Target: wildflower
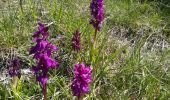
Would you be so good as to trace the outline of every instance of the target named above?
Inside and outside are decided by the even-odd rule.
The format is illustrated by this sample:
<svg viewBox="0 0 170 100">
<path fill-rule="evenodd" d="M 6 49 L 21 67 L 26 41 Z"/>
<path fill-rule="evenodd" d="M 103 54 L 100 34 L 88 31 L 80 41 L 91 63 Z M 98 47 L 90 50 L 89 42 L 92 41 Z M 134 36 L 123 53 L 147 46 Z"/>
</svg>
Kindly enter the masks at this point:
<svg viewBox="0 0 170 100">
<path fill-rule="evenodd" d="M 92 19 L 90 20 L 90 24 L 92 24 L 95 29 L 99 31 L 101 27 L 102 22 L 104 18 L 104 13 L 103 0 L 92 0 L 90 6 Z"/>
<path fill-rule="evenodd" d="M 43 24 L 42 23 L 38 23 L 39 27 L 38 25 L 38 31 L 35 32 L 33 36 L 34 37 L 34 41 L 36 44 L 36 45 L 31 47 L 30 52 L 30 54 L 33 54 L 33 58 L 36 59 L 36 65 L 33 66 L 32 69 L 35 75 L 36 75 L 37 81 L 39 81 L 43 87 L 44 86 L 45 86 L 48 79 L 48 71 L 50 68 L 54 68 L 60 64 L 53 59 L 52 58 L 52 53 L 58 50 L 58 48 L 47 40 L 47 39 L 49 35 L 48 31 L 48 27 L 47 27 Z"/>
<path fill-rule="evenodd" d="M 72 83 L 71 88 L 73 92 L 74 95 L 78 97 L 79 97 L 83 94 L 87 93 L 89 90 L 89 84 L 91 81 L 91 71 L 90 67 L 84 64 L 85 63 L 81 63 L 79 64 L 75 64 L 74 67 L 73 71 L 74 75 L 73 80 L 72 78 Z"/>
<path fill-rule="evenodd" d="M 80 50 L 80 34 L 79 30 L 75 30 L 77 31 L 73 33 L 72 42 L 72 46 L 74 50 Z"/>
<path fill-rule="evenodd" d="M 10 65 L 8 70 L 8 74 L 12 77 L 12 82 L 11 86 L 14 88 L 16 88 L 18 80 L 18 78 L 22 77 L 21 76 L 20 63 L 21 63 L 19 58 L 13 58 L 15 59 L 11 60 Z"/>
<path fill-rule="evenodd" d="M 20 62 L 19 58 L 16 58 L 12 60 L 10 65 L 9 68 L 8 72 L 11 77 L 18 76 L 19 78 L 21 74 L 20 67 Z"/>
<path fill-rule="evenodd" d="M 48 31 L 48 27 L 47 27 L 43 24 L 42 23 L 38 23 L 39 27 L 38 25 L 38 31 L 34 32 L 33 38 L 34 36 L 34 42 L 40 41 L 41 39 L 46 40 L 49 35 Z"/>
</svg>

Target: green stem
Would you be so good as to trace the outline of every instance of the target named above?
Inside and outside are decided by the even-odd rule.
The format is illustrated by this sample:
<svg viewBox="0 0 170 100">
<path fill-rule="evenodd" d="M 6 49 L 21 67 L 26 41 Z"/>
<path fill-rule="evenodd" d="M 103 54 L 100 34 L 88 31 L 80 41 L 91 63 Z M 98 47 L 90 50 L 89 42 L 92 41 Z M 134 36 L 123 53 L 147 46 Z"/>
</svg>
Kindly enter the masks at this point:
<svg viewBox="0 0 170 100">
<path fill-rule="evenodd" d="M 98 32 L 96 28 L 95 31 L 95 33 L 93 39 L 91 43 L 91 51 L 93 51 L 95 47 L 96 40 L 97 32 Z M 92 59 L 94 55 L 95 54 L 90 53 L 90 61 L 92 65 Z"/>
<path fill-rule="evenodd" d="M 19 6 L 20 5 L 21 12 L 23 12 L 22 0 L 20 0 Z"/>
<path fill-rule="evenodd" d="M 81 93 L 79 97 L 78 95 L 78 100 L 83 100 L 84 96 L 84 93 Z"/>
<path fill-rule="evenodd" d="M 15 76 L 13 77 L 12 78 L 12 86 L 15 90 L 16 89 L 18 78 L 19 77 Z"/>
<path fill-rule="evenodd" d="M 47 100 L 47 90 L 46 86 L 47 88 L 46 83 L 43 87 L 43 90 L 44 100 Z"/>
<path fill-rule="evenodd" d="M 95 47 L 95 45 L 97 34 L 98 30 L 96 28 L 95 31 L 93 42 L 95 43 L 93 43 L 93 47 Z"/>
<path fill-rule="evenodd" d="M 97 34 L 98 30 L 96 28 L 95 31 L 93 42 L 92 47 L 92 51 L 95 49 L 96 41 Z M 96 69 L 94 65 L 93 68 L 93 77 L 94 77 Z M 96 55 L 94 54 L 92 54 L 92 58 Z M 91 59 L 91 65 L 93 61 L 92 62 L 93 59 Z"/>
</svg>

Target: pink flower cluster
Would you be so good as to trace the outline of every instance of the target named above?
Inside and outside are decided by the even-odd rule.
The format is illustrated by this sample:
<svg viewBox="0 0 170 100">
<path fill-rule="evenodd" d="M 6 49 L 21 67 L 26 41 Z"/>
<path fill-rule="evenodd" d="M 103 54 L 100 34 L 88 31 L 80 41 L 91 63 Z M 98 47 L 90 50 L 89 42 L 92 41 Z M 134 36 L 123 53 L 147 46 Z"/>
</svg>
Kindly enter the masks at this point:
<svg viewBox="0 0 170 100">
<path fill-rule="evenodd" d="M 47 40 L 47 39 L 49 35 L 48 31 L 48 27 L 47 27 L 43 24 L 42 23 L 38 23 L 39 27 L 38 25 L 38 31 L 34 32 L 33 38 L 34 36 L 34 41 L 36 44 L 36 45 L 31 47 L 30 52 L 30 54 L 33 54 L 33 58 L 36 60 L 36 64 L 32 67 L 33 71 L 36 76 L 37 80 L 38 81 L 40 82 L 42 86 L 46 86 L 45 85 L 48 79 L 48 71 L 50 68 L 54 68 L 58 66 L 60 64 L 53 59 L 52 58 L 52 53 L 58 50 L 58 48 Z"/>
<path fill-rule="evenodd" d="M 91 81 L 91 71 L 90 67 L 84 64 L 85 63 L 81 63 L 79 64 L 75 64 L 74 67 L 73 71 L 74 75 L 73 80 L 72 78 L 72 83 L 71 87 L 74 95 L 76 96 L 80 96 L 82 92 L 83 93 L 87 93 L 89 90 L 89 85 Z"/>
<path fill-rule="evenodd" d="M 80 46 L 81 48 L 80 43 L 80 34 L 79 30 L 75 30 L 77 31 L 73 33 L 72 42 L 72 46 L 74 50 L 80 50 Z"/>
<path fill-rule="evenodd" d="M 90 24 L 92 24 L 95 29 L 100 30 L 102 22 L 104 18 L 104 11 L 103 0 L 92 0 L 90 6 L 92 19 L 90 20 Z"/>
</svg>

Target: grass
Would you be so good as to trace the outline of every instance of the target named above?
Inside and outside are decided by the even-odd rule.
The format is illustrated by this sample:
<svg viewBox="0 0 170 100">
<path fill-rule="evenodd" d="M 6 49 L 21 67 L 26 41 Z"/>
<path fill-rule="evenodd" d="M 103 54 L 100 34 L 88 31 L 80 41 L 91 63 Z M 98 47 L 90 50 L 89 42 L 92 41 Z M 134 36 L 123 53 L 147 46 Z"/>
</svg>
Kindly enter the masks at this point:
<svg viewBox="0 0 170 100">
<path fill-rule="evenodd" d="M 27 68 L 31 68 L 32 62 L 31 58 L 28 54 L 28 51 L 32 44 L 32 34 L 36 29 L 37 17 L 46 23 L 54 23 L 50 27 L 50 35 L 52 39 L 51 42 L 55 43 L 60 48 L 59 52 L 54 56 L 61 61 L 61 65 L 55 70 L 50 70 L 50 78 L 48 82 L 48 99 L 54 100 L 63 99 L 76 99 L 72 95 L 70 88 L 72 73 L 71 69 L 74 63 L 82 61 L 86 62 L 96 69 L 91 87 L 91 91 L 85 96 L 89 100 L 93 99 L 114 100 L 127 100 L 141 99 L 146 100 L 150 99 L 167 100 L 170 96 L 170 83 L 169 85 L 170 77 L 169 68 L 170 50 L 168 44 L 158 44 L 160 43 L 165 43 L 161 41 L 162 37 L 164 42 L 169 44 L 170 36 L 169 24 L 170 22 L 169 7 L 168 8 L 169 2 L 167 1 L 145 0 L 145 2 L 139 2 L 139 0 L 105 0 L 105 20 L 101 31 L 97 36 L 97 41 L 96 48 L 92 50 L 89 50 L 94 31 L 92 26 L 89 24 L 90 16 L 89 5 L 90 1 L 86 0 L 23 0 L 22 10 L 19 4 L 19 0 L 5 0 L 0 2 L 0 47 L 5 49 L 16 48 L 18 53 L 15 55 L 21 57 Z M 31 98 L 38 99 L 42 99 L 42 95 L 40 86 L 32 75 L 22 76 L 15 91 L 11 89 L 9 84 L 6 85 L 0 84 L 0 99 L 5 100 L 7 99 L 12 100 L 30 100 Z M 72 50 L 70 42 L 72 34 L 76 29 L 80 29 L 81 34 L 82 50 L 79 55 L 75 56 L 77 54 Z M 119 35 L 122 34 L 123 38 L 115 35 L 111 35 L 115 30 Z M 129 38 L 135 41 L 133 44 L 129 39 Z M 58 37 L 64 35 L 64 39 Z M 150 41 L 154 38 L 154 44 Z M 112 28 L 116 26 L 118 30 Z M 156 48 L 160 46 L 161 50 Z M 127 34 L 127 38 L 123 36 Z M 89 57 L 92 53 L 93 57 Z M 122 31 L 127 30 L 127 33 Z M 11 52 L 4 52 L 8 54 Z M 168 46 L 165 48 L 162 46 Z M 1 67 L 7 67 L 6 65 Z M 141 32 L 142 34 L 137 34 Z M 3 60 L 1 60 L 2 64 Z"/>
</svg>

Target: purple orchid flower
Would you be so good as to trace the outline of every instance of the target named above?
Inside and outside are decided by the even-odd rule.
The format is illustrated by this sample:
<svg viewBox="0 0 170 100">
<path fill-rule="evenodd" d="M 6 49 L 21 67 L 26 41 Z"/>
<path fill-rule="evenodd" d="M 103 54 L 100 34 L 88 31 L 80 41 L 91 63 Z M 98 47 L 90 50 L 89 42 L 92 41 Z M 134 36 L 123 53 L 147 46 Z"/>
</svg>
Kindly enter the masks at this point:
<svg viewBox="0 0 170 100">
<path fill-rule="evenodd" d="M 74 95 L 78 97 L 82 94 L 84 94 L 88 92 L 89 92 L 89 85 L 92 79 L 91 78 L 91 71 L 90 67 L 84 64 L 85 63 L 81 63 L 79 64 L 75 64 L 74 67 L 73 71 L 74 75 L 73 80 L 72 78 L 72 83 L 71 88 L 73 92 Z"/>
<path fill-rule="evenodd" d="M 80 34 L 79 30 L 75 30 L 77 31 L 73 33 L 72 41 L 72 45 L 73 49 L 78 51 L 79 49 L 80 51 L 80 46 L 81 48 L 80 43 Z"/>
<path fill-rule="evenodd" d="M 46 26 L 42 23 L 38 23 L 38 31 L 34 32 L 33 38 L 34 36 L 34 41 L 36 44 L 36 45 L 31 47 L 30 51 L 30 55 L 33 55 L 33 57 L 36 61 L 36 63 L 32 68 L 33 71 L 37 78 L 35 79 L 40 82 L 42 86 L 45 86 L 47 82 L 48 78 L 48 71 L 50 68 L 54 68 L 58 66 L 60 64 L 52 58 L 52 54 L 58 50 L 58 48 L 47 40 L 47 39 L 49 35 L 48 31 L 48 27 Z"/>
<path fill-rule="evenodd" d="M 95 29 L 99 31 L 101 28 L 102 21 L 104 20 L 104 10 L 103 1 L 105 0 L 92 0 L 90 5 L 91 13 L 92 19 L 91 17 L 90 24 L 92 24 Z"/>
</svg>

